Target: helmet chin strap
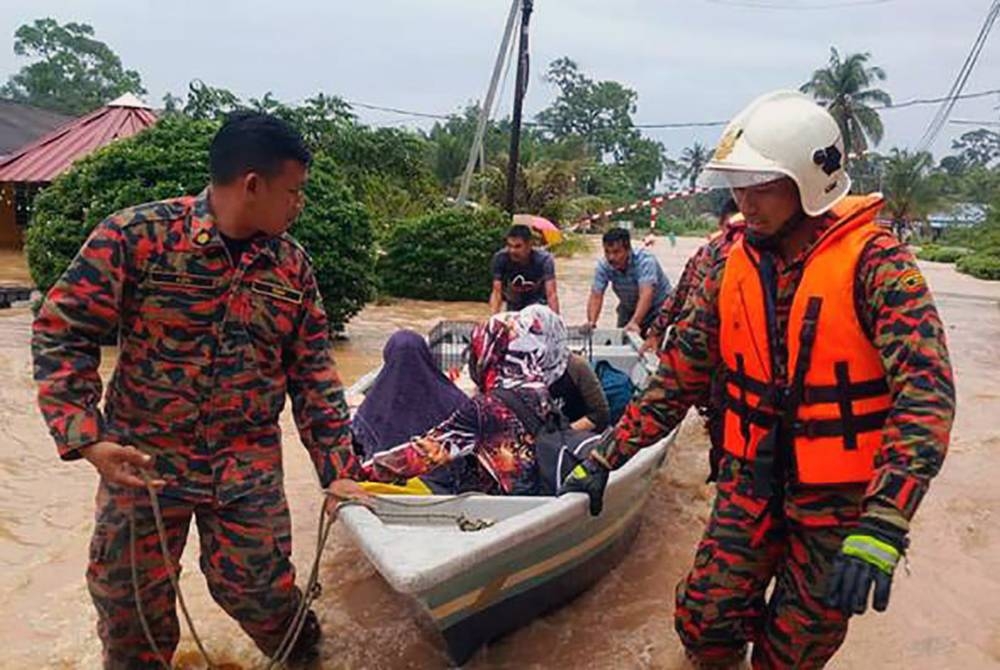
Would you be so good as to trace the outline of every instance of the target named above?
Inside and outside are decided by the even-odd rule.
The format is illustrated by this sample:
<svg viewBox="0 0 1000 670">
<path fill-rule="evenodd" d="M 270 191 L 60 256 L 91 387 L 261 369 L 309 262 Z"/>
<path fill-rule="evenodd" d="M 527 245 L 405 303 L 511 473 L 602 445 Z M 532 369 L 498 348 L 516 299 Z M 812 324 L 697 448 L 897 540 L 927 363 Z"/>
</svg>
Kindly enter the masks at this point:
<svg viewBox="0 0 1000 670">
<path fill-rule="evenodd" d="M 801 208 L 790 217 L 775 233 L 768 235 L 762 234 L 752 229 L 748 228 L 745 234 L 747 243 L 759 251 L 776 251 L 780 249 L 781 242 L 789 235 L 796 230 L 809 218 Z"/>
</svg>

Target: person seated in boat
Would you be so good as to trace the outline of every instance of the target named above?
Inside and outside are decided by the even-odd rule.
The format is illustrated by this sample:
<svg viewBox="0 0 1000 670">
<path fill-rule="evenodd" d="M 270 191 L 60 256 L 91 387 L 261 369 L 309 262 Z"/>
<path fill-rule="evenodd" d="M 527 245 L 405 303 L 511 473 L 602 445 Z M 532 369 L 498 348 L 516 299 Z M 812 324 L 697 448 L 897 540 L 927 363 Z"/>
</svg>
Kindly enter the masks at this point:
<svg viewBox="0 0 1000 670">
<path fill-rule="evenodd" d="M 581 431 L 602 432 L 610 422 L 610 412 L 608 400 L 596 373 L 584 357 L 572 352 L 569 355 L 566 371 L 558 380 L 549 387 L 549 392 L 554 402 L 560 406 L 561 413 L 569 422 L 570 428 Z"/>
<path fill-rule="evenodd" d="M 383 349 L 383 365 L 352 420 L 352 433 L 356 452 L 365 459 L 424 433 L 470 402 L 469 398 L 440 371 L 423 336 L 411 330 L 402 329 L 391 335 Z"/>
<path fill-rule="evenodd" d="M 488 494 L 539 495 L 542 490 L 534 448 L 534 436 L 519 416 L 528 411 L 542 422 L 547 420 L 554 408 L 547 388 L 565 372 L 568 358 L 565 327 L 560 317 L 545 306 L 533 305 L 521 311 L 496 314 L 473 330 L 469 359 L 469 373 L 479 391 L 468 404 L 420 436 L 410 439 L 387 451 L 377 453 L 362 466 L 365 479 L 378 482 L 399 483 L 456 462 L 467 464 L 472 482 L 463 482 L 463 490 L 477 490 Z"/>
</svg>

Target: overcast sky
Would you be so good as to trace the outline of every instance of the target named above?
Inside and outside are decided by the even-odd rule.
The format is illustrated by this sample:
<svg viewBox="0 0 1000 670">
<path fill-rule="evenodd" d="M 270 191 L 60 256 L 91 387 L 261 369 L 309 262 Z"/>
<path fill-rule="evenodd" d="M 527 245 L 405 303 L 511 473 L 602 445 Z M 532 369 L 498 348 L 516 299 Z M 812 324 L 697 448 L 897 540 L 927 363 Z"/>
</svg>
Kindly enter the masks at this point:
<svg viewBox="0 0 1000 670">
<path fill-rule="evenodd" d="M 155 106 L 167 91 L 183 94 L 194 77 L 252 98 L 271 90 L 280 100 L 297 101 L 322 90 L 351 100 L 426 112 L 450 113 L 484 94 L 511 0 L 197 0 L 4 0 L 0 20 L 0 76 L 4 79 L 26 63 L 12 54 L 13 33 L 19 25 L 41 17 L 87 22 L 121 57 L 126 67 L 138 70 Z M 827 60 L 831 44 L 843 52 L 868 51 L 889 76 L 884 86 L 897 102 L 945 95 L 959 70 L 992 3 L 986 0 L 536 0 L 531 29 L 532 72 L 525 109 L 533 114 L 550 102 L 554 91 L 540 79 L 547 62 L 569 55 L 592 78 L 618 80 L 638 92 L 637 123 L 725 120 L 757 94 L 780 87 L 797 87 Z M 887 135 L 880 148 L 916 145 L 936 108 L 930 105 L 883 112 Z M 1000 89 L 1000 33 L 988 41 L 965 92 Z M 665 144 L 671 157 L 695 140 L 714 145 L 720 128 L 647 131 Z M 1000 96 L 959 102 L 953 120 L 997 120 Z M 414 126 L 428 122 L 386 113 L 357 110 L 365 123 Z M 938 156 L 947 151 L 952 138 L 972 128 L 950 123 L 933 148 Z M 501 102 L 506 114 L 510 103 L 513 74 Z"/>
</svg>

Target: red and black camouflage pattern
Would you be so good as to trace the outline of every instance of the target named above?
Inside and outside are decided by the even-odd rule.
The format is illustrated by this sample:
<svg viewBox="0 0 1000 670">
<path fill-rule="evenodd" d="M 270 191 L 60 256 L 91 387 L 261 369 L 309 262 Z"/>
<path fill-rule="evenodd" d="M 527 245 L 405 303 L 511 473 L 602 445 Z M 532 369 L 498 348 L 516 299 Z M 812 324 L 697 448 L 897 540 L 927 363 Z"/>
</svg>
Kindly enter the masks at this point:
<svg viewBox="0 0 1000 670">
<path fill-rule="evenodd" d="M 300 434 L 324 486 L 335 478 L 359 472 L 352 450 L 342 386 L 330 355 L 327 322 L 307 255 L 289 236 L 255 239 L 239 267 L 233 267 L 209 210 L 207 195 L 153 203 L 121 212 L 100 223 L 64 275 L 50 291 L 34 324 L 32 346 L 40 406 L 63 459 L 77 458 L 79 448 L 103 439 L 136 446 L 155 457 L 157 473 L 169 482 L 163 494 L 188 500 L 226 503 L 281 479 L 280 431 L 277 420 L 289 393 Z M 118 330 L 119 360 L 107 391 L 103 414 L 100 410 L 99 341 Z"/>
<path fill-rule="evenodd" d="M 179 553 L 193 508 L 202 534 L 202 566 L 218 600 L 262 645 L 269 628 L 280 627 L 292 597 L 293 571 L 275 543 L 288 523 L 282 488 L 281 432 L 277 421 L 288 393 L 296 423 L 323 487 L 336 478 L 359 476 L 361 470 L 352 450 L 342 386 L 331 356 L 327 321 L 307 254 L 288 236 L 255 238 L 235 267 L 214 223 L 206 191 L 199 196 L 146 204 L 114 214 L 98 226 L 44 302 L 34 324 L 32 346 L 40 406 L 63 460 L 80 458 L 79 449 L 102 439 L 132 445 L 153 456 L 156 473 L 168 482 L 159 499 L 164 508 L 178 515 L 175 523 Z M 108 651 L 133 645 L 118 640 L 121 620 L 136 618 L 129 571 L 122 567 L 121 539 L 128 530 L 126 510 L 115 502 L 99 511 L 88 581 L 98 604 L 101 637 Z M 156 630 L 168 643 L 174 633 L 172 602 L 156 566 L 161 551 L 147 528 L 139 558 L 148 569 L 142 597 L 164 625 Z M 118 359 L 101 411 L 100 341 L 118 333 Z M 259 523 L 273 526 L 268 533 L 259 532 Z"/>
<path fill-rule="evenodd" d="M 270 655 L 276 651 L 302 599 L 291 560 L 291 529 L 289 512 L 281 486 L 270 486 L 227 505 L 199 504 L 163 496 L 159 498 L 173 570 L 179 577 L 180 563 L 192 517 L 196 519 L 200 546 L 200 566 L 214 600 L 235 619 L 263 653 Z M 147 491 L 102 485 L 98 493 L 95 530 L 91 542 L 87 581 L 98 615 L 98 631 L 103 644 L 104 668 L 119 670 L 160 667 L 157 652 L 149 645 L 138 616 L 132 580 L 130 512 L 134 512 L 136 527 L 136 564 L 143 613 L 148 622 L 160 654 L 169 660 L 178 644 L 179 632 L 175 593 L 167 573 Z"/>
<path fill-rule="evenodd" d="M 740 238 L 746 229 L 741 217 L 738 221 L 729 221 L 721 229 L 710 236 L 708 241 L 696 250 L 686 263 L 675 288 L 660 307 L 656 318 L 650 328 L 649 336 L 655 335 L 658 341 L 662 339 L 668 327 L 678 320 L 688 297 L 701 282 L 711 266 L 714 258 L 725 258 L 733 243 Z"/>
<path fill-rule="evenodd" d="M 716 259 L 725 259 L 734 243 L 742 237 L 745 226 L 740 216 L 738 221 L 729 221 L 690 257 L 686 263 L 674 292 L 664 301 L 650 330 L 650 336 L 655 336 L 657 342 L 662 341 L 667 328 L 677 322 L 690 294 L 701 284 Z M 724 431 L 723 412 L 723 403 L 725 391 L 724 376 L 721 368 L 713 374 L 705 403 L 696 405 L 698 412 L 702 416 L 711 445 L 709 457 L 709 474 L 707 481 L 716 481 L 718 474 L 720 457 L 723 452 L 722 440 Z"/>
<path fill-rule="evenodd" d="M 856 309 L 882 359 L 894 404 L 883 429 L 883 445 L 875 460 L 875 472 L 869 486 L 807 487 L 796 484 L 793 471 L 784 478 L 784 487 L 769 501 L 752 498 L 751 471 L 734 470 L 733 459 L 722 460 L 719 481 L 733 480 L 740 495 L 729 495 L 721 484 L 715 506 L 715 516 L 723 515 L 734 538 L 754 533 L 764 508 L 786 531 L 766 534 L 759 551 L 798 552 L 805 582 L 794 574 L 780 576 L 792 568 L 774 565 L 770 575 L 784 579 L 787 588 L 776 593 L 793 602 L 811 602 L 825 584 L 841 538 L 863 514 L 894 524 L 904 533 L 930 481 L 940 469 L 946 454 L 955 407 L 954 383 L 942 325 L 928 287 L 908 247 L 887 234 L 874 239 L 860 257 L 854 290 Z M 708 270 L 688 298 L 660 354 L 660 366 L 641 397 L 631 402 L 611 439 L 599 447 L 613 467 L 619 467 L 637 451 L 666 435 L 683 419 L 690 407 L 708 402 L 712 376 L 720 367 L 718 298 L 726 259 L 724 249 L 713 249 L 705 266 Z M 727 619 L 745 618 L 745 627 L 758 626 L 759 613 L 742 605 L 757 583 L 752 579 L 731 581 L 729 576 L 756 573 L 756 565 L 742 565 L 748 558 L 713 539 L 711 527 L 685 587 L 685 607 L 678 609 L 678 627 L 687 630 L 681 638 L 694 644 L 700 624 L 692 624 L 695 601 L 714 614 L 728 612 Z M 775 620 L 756 641 L 776 659 L 803 645 L 815 653 L 797 661 L 806 668 L 833 653 L 844 637 L 839 627 L 827 626 L 827 610 L 817 605 L 790 609 L 805 620 Z M 803 272 L 802 256 L 787 264 L 778 260 L 776 307 L 779 334 L 785 332 L 792 299 Z M 826 642 L 798 640 L 798 631 L 827 630 Z M 787 361 L 778 358 L 775 376 L 782 378 Z M 827 220 L 814 231 L 817 237 L 833 221 Z M 767 612 L 781 604 L 772 598 Z M 789 593 L 796 584 L 807 590 Z"/>
<path fill-rule="evenodd" d="M 774 500 L 754 497 L 746 464 L 725 453 L 721 461 L 718 491 L 708 525 L 696 552 L 693 569 L 677 589 L 675 627 L 689 655 L 702 667 L 731 668 L 742 655 L 746 645 L 753 642 L 752 666 L 756 669 L 821 669 L 837 650 L 847 634 L 848 618 L 838 610 L 825 606 L 824 599 L 833 559 L 846 536 L 856 524 L 851 520 L 824 526 L 811 526 L 788 520 Z M 819 497 L 811 504 L 860 507 L 861 490 L 837 499 Z M 775 586 L 769 598 L 764 597 L 772 578 Z"/>
</svg>

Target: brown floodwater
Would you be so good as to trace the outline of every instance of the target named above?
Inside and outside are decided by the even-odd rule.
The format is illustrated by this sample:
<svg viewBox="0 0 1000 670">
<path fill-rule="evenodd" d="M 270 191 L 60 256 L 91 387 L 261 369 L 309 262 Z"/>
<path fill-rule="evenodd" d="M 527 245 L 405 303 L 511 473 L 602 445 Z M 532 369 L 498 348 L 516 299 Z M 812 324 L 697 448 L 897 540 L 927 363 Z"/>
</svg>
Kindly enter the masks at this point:
<svg viewBox="0 0 1000 670">
<path fill-rule="evenodd" d="M 1000 464 L 1000 286 L 956 274 L 951 266 L 929 263 L 924 267 L 948 328 L 959 393 L 959 412 L 950 455 L 914 523 L 910 556 L 912 575 L 897 577 L 888 613 L 858 618 L 831 668 L 903 667 L 923 669 L 1000 667 L 1000 487 L 995 480 Z M 101 653 L 83 577 L 97 478 L 87 463 L 60 463 L 35 406 L 29 354 L 30 314 L 26 309 L 0 310 L 0 490 L 0 664 L 0 668 L 98 668 Z M 466 666 L 473 669 L 616 668 L 683 668 L 682 652 L 672 625 L 673 588 L 689 566 L 708 511 L 712 489 L 702 483 L 706 473 L 706 441 L 696 420 L 689 419 L 645 510 L 644 525 L 627 559 L 593 588 L 566 607 L 487 647 Z M 431 670 L 449 667 L 432 635 L 418 626 L 402 598 L 393 593 L 340 529 L 336 528 L 320 564 L 323 593 L 315 606 L 325 629 L 321 667 Z M 426 331 L 440 319 L 475 319 L 488 313 L 484 304 L 401 301 L 369 306 L 347 327 L 350 340 L 335 346 L 344 381 L 352 381 L 379 361 L 383 342 L 398 327 Z M 182 587 L 200 633 L 215 661 L 236 668 L 260 667 L 262 659 L 236 625 L 212 603 L 197 566 L 197 543 L 193 535 L 183 560 Z M 319 496 L 310 464 L 286 413 L 285 470 L 295 536 L 294 558 L 302 570 L 311 563 Z M 569 323 L 581 323 L 598 246 L 592 243 L 590 254 L 557 261 L 561 303 Z M 673 248 L 662 238 L 653 247 L 672 280 L 700 241 L 681 238 Z M 193 642 L 185 630 L 175 662 L 178 668 L 201 668 Z M 612 322 L 614 299 L 609 297 L 603 321 Z M 102 372 L 110 372 L 114 352 L 107 350 Z M 7 259 L 0 255 L 0 279 Z"/>
</svg>

